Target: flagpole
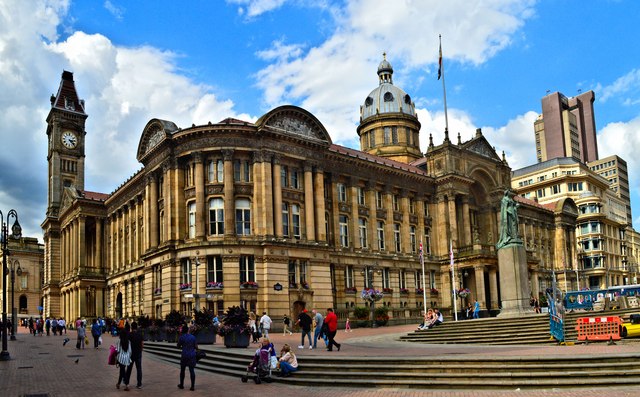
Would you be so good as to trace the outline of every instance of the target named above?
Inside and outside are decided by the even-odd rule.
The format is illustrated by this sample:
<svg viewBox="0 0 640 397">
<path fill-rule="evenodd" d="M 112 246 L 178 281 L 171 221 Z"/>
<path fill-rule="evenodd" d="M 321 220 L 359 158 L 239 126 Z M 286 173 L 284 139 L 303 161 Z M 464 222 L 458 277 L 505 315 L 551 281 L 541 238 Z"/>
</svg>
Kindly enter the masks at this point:
<svg viewBox="0 0 640 397">
<path fill-rule="evenodd" d="M 422 237 L 421 235 L 420 242 L 420 261 L 422 272 L 422 278 L 423 300 L 423 307 L 425 312 L 425 314 L 427 309 L 426 288 L 425 268 L 424 263 L 424 253 L 423 248 Z"/>
<path fill-rule="evenodd" d="M 448 122 L 447 99 L 446 95 L 445 76 L 443 63 L 442 54 L 441 35 L 439 35 L 439 62 L 438 79 L 442 78 L 443 94 L 444 103 L 445 125 L 445 141 L 449 141 L 448 130 Z"/>
<path fill-rule="evenodd" d="M 454 311 L 454 315 L 455 321 L 458 321 L 457 308 L 457 298 L 455 292 L 456 287 L 456 283 L 454 267 L 454 258 L 452 246 L 452 240 L 450 240 L 450 266 L 452 281 L 452 298 Z"/>
</svg>

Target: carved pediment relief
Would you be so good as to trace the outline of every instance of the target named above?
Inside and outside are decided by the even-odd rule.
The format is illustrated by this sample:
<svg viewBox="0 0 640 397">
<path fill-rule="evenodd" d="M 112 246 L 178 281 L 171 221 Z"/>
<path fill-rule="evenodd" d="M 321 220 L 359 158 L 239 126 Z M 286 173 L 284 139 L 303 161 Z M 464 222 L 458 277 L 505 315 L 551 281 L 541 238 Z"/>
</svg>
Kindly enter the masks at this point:
<svg viewBox="0 0 640 397">
<path fill-rule="evenodd" d="M 488 143 L 484 137 L 470 141 L 466 148 L 468 150 L 489 158 L 496 160 L 501 161 L 500 157 L 496 153 L 493 147 Z"/>
<path fill-rule="evenodd" d="M 259 129 L 266 127 L 277 132 L 294 135 L 298 137 L 307 138 L 316 142 L 320 141 L 331 145 L 331 139 L 328 133 L 322 124 L 312 114 L 301 108 L 289 105 L 279 107 L 262 116 L 256 123 Z"/>
<path fill-rule="evenodd" d="M 147 153 L 169 136 L 178 130 L 178 128 L 173 122 L 157 119 L 151 119 L 144 128 L 138 147 L 137 158 L 139 160 Z"/>
</svg>

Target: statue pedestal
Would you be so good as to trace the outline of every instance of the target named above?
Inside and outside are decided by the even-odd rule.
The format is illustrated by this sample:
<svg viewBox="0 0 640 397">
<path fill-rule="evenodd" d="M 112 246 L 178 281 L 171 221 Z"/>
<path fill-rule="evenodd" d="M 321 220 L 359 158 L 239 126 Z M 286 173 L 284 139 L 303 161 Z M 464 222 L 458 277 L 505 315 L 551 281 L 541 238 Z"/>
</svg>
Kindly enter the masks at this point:
<svg viewBox="0 0 640 397">
<path fill-rule="evenodd" d="M 498 317 L 519 317 L 533 312 L 530 306 L 529 300 L 531 295 L 528 274 L 525 248 L 519 244 L 512 244 L 498 249 L 498 261 L 500 280 L 500 291 L 502 304 L 502 308 Z"/>
</svg>

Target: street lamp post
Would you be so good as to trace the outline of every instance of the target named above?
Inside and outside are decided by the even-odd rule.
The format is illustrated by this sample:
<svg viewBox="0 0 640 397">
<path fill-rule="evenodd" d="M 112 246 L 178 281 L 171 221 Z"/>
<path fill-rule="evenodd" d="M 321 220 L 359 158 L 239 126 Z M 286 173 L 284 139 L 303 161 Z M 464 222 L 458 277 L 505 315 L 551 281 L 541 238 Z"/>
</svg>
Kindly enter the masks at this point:
<svg viewBox="0 0 640 397">
<path fill-rule="evenodd" d="M 10 359 L 10 355 L 8 351 L 7 338 L 7 287 L 6 278 L 8 274 L 7 262 L 7 258 L 9 254 L 7 247 L 8 245 L 8 231 L 7 224 L 12 216 L 16 220 L 12 226 L 12 233 L 11 237 L 17 239 L 21 237 L 21 228 L 18 219 L 18 213 L 12 209 L 6 214 L 6 224 L 4 214 L 0 210 L 0 218 L 1 230 L 0 237 L 2 246 L 3 262 L 2 266 L 3 284 L 3 292 L 2 340 L 2 350 L 0 353 L 0 361 L 6 361 Z"/>
<path fill-rule="evenodd" d="M 21 276 L 22 272 L 19 261 L 15 260 L 12 264 L 11 269 L 11 296 L 12 316 L 12 320 L 11 335 L 10 339 L 13 341 L 17 339 L 15 335 L 17 328 L 16 317 L 17 317 L 14 297 L 14 293 L 15 275 Z M 17 264 L 17 269 L 15 268 Z"/>
<path fill-rule="evenodd" d="M 380 274 L 381 272 L 380 268 L 375 265 L 368 265 L 360 272 L 364 277 L 366 274 L 367 284 L 366 288 L 373 289 L 373 279 L 375 273 Z M 375 320 L 375 301 L 371 299 L 370 303 L 370 307 L 372 323 L 372 329 L 377 327 Z"/>
</svg>

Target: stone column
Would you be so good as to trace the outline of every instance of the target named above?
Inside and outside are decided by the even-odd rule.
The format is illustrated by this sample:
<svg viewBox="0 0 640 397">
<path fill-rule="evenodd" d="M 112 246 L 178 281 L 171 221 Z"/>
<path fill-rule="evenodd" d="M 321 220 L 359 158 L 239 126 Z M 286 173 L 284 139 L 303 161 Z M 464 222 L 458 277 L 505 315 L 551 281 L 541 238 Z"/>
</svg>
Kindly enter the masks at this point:
<svg viewBox="0 0 640 397">
<path fill-rule="evenodd" d="M 475 290 L 475 296 L 479 303 L 481 308 L 487 308 L 485 286 L 484 279 L 484 275 L 485 265 L 474 265 L 475 283 L 476 292 Z"/>
<path fill-rule="evenodd" d="M 95 238 L 96 240 L 94 264 L 95 268 L 99 270 L 103 270 L 103 260 L 102 251 L 103 231 L 102 227 L 103 221 L 101 218 L 95 218 L 96 226 L 96 234 Z"/>
<path fill-rule="evenodd" d="M 491 305 L 491 309 L 497 309 L 499 304 L 500 304 L 498 296 L 497 272 L 496 268 L 491 267 L 489 270 L 489 283 L 490 293 Z M 489 309 L 489 306 L 486 307 Z"/>
<path fill-rule="evenodd" d="M 149 237 L 149 248 L 156 248 L 159 243 L 159 222 L 158 195 L 158 187 L 156 175 L 150 174 L 147 179 L 148 193 L 149 201 L 147 205 L 149 209 L 148 227 L 147 234 Z"/>
<path fill-rule="evenodd" d="M 235 236 L 235 207 L 234 186 L 233 163 L 233 150 L 227 149 L 222 151 L 224 163 L 224 201 L 225 223 L 225 236 Z"/>
<path fill-rule="evenodd" d="M 204 165 L 202 152 L 193 153 L 193 157 L 195 165 L 194 180 L 195 184 L 196 214 L 196 239 L 201 240 L 205 238 L 206 213 L 205 208 L 205 188 Z"/>
<path fill-rule="evenodd" d="M 448 205 L 446 196 L 439 196 L 438 199 L 436 215 L 436 220 L 437 224 L 436 231 L 438 231 L 432 235 L 435 240 L 434 245 L 438 247 L 437 254 L 442 255 L 449 252 L 449 244 L 448 240 L 449 230 L 447 220 L 447 211 Z"/>
<path fill-rule="evenodd" d="M 462 237 L 464 246 L 469 246 L 473 244 L 471 233 L 471 227 L 469 207 L 469 200 L 468 196 L 462 196 L 462 208 L 463 214 L 462 212 L 463 222 L 463 230 Z"/>
<path fill-rule="evenodd" d="M 402 251 L 408 254 L 411 250 L 410 243 L 410 233 L 409 210 L 409 200 L 408 193 L 404 188 L 400 195 L 400 210 L 402 214 L 401 231 Z"/>
<path fill-rule="evenodd" d="M 316 238 L 318 242 L 326 242 L 327 240 L 325 220 L 325 210 L 324 187 L 324 180 L 323 169 L 316 167 L 314 186 L 314 203 L 316 222 L 315 221 L 316 233 Z"/>
<path fill-rule="evenodd" d="M 377 217 L 376 198 L 375 181 L 368 181 L 366 185 L 366 197 L 367 205 L 369 209 L 368 228 L 368 233 L 370 244 L 370 248 L 372 251 L 379 252 L 378 238 L 377 233 Z"/>
<path fill-rule="evenodd" d="M 453 197 L 449 197 L 448 204 L 448 215 L 449 219 L 448 224 L 450 232 L 449 234 L 453 245 L 457 250 L 460 246 L 458 238 L 458 232 L 456 208 L 456 204 L 455 195 L 451 196 Z"/>
<path fill-rule="evenodd" d="M 394 218 L 393 197 L 392 199 L 393 194 L 390 186 L 385 186 L 384 197 L 383 199 L 386 211 L 385 235 L 386 243 L 385 241 L 386 252 L 396 252 L 395 242 L 394 227 Z M 391 248 L 389 247 L 388 242 L 392 242 L 393 243 Z"/>
<path fill-rule="evenodd" d="M 281 163 L 280 165 L 281 156 L 277 154 L 273 158 L 273 164 L 272 168 L 273 176 L 273 217 L 276 237 L 281 238 L 283 237 L 282 203 L 282 196 Z"/>
<path fill-rule="evenodd" d="M 78 226 L 77 231 L 78 237 L 78 243 L 77 247 L 78 253 L 78 264 L 77 262 L 78 269 L 78 273 L 83 273 L 85 269 L 86 265 L 86 255 L 87 249 L 86 251 L 85 226 L 86 218 L 83 216 L 79 216 L 78 221 Z"/>
<path fill-rule="evenodd" d="M 304 164 L 304 201 L 305 215 L 306 237 L 308 241 L 314 241 L 316 240 L 314 216 L 315 204 L 313 186 L 314 188 L 312 166 L 311 164 Z"/>
</svg>

